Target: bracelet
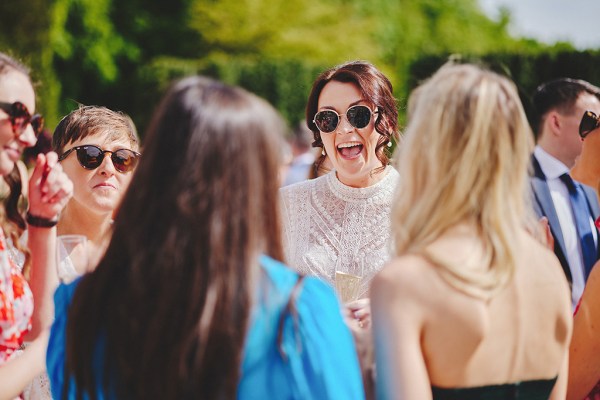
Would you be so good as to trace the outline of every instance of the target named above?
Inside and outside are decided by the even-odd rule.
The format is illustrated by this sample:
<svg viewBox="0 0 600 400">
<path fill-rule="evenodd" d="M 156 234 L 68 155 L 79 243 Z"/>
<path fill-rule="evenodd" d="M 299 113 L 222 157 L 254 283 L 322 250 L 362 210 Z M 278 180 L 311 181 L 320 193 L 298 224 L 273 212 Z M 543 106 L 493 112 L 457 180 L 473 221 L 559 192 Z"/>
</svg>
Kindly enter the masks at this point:
<svg viewBox="0 0 600 400">
<path fill-rule="evenodd" d="M 35 227 L 46 228 L 50 228 L 56 226 L 58 222 L 58 218 L 54 219 L 49 219 L 35 216 L 27 212 L 26 215 L 26 220 L 27 224 L 28 224 Z"/>
</svg>

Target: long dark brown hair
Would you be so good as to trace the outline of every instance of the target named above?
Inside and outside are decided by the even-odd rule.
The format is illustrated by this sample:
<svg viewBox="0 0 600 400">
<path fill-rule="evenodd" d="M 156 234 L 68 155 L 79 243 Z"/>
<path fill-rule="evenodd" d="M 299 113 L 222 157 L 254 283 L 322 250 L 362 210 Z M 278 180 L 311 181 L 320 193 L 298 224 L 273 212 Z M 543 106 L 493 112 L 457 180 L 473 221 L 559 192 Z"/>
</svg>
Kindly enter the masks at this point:
<svg viewBox="0 0 600 400">
<path fill-rule="evenodd" d="M 175 84 L 168 92 L 159 107 L 145 137 L 144 153 L 115 221 L 114 234 L 104 257 L 95 271 L 81 279 L 74 295 L 67 325 L 65 390 L 70 378 L 74 376 L 80 397 L 84 391 L 93 399 L 98 384 L 106 392 L 126 399 L 234 399 L 240 373 L 244 342 L 258 274 L 258 256 L 263 253 L 279 260 L 283 259 L 277 201 L 279 159 L 277 151 L 285 124 L 273 108 L 253 94 L 203 77 L 189 77 Z M 101 341 L 102 354 L 97 352 Z"/>
<path fill-rule="evenodd" d="M 397 102 L 393 95 L 393 87 L 388 78 L 371 63 L 358 60 L 339 65 L 323 72 L 316 78 L 309 95 L 306 110 L 306 121 L 308 128 L 312 131 L 314 136 L 313 147 L 323 147 L 320 132 L 313 121 L 318 109 L 318 100 L 325 85 L 331 81 L 336 81 L 344 83 L 354 83 L 359 89 L 365 101 L 369 103 L 372 109 L 377 109 L 379 112 L 375 121 L 375 129 L 380 135 L 375 151 L 379 160 L 384 167 L 389 164 L 390 154 L 387 145 L 392 141 L 398 141 L 398 113 Z M 315 163 L 315 170 L 319 169 L 326 156 L 322 155 Z"/>
</svg>

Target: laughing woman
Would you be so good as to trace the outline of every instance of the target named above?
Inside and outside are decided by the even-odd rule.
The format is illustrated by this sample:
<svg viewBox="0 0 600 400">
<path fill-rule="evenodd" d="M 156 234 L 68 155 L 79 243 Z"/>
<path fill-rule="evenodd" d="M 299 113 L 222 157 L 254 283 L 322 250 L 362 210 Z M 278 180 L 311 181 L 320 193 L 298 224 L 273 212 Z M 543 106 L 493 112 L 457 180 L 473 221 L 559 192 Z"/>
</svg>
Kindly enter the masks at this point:
<svg viewBox="0 0 600 400">
<path fill-rule="evenodd" d="M 390 81 L 374 66 L 364 61 L 354 61 L 333 68 L 322 73 L 313 84 L 306 110 L 306 119 L 314 137 L 313 147 L 322 147 L 321 160 L 317 161 L 317 167 L 327 156 L 334 170 L 321 177 L 282 188 L 285 251 L 289 264 L 301 272 L 318 276 L 334 285 L 337 272 L 361 277 L 360 287 L 348 296 L 340 292 L 343 301 L 360 300 L 349 304 L 361 327 L 367 327 L 370 320 L 366 296 L 370 280 L 388 258 L 389 218 L 392 197 L 399 175 L 389 164 L 391 141 L 397 139 L 398 112 Z"/>
<path fill-rule="evenodd" d="M 34 170 L 29 181 L 28 198 L 29 209 L 25 221 L 16 207 L 9 206 L 18 204 L 22 191 L 16 164 L 25 148 L 34 146 L 42 130 L 43 120 L 38 114 L 34 114 L 36 101 L 34 89 L 27 68 L 4 53 L 0 53 L 0 173 L 11 187 L 6 204 L 5 215 L 0 222 L 0 398 L 13 398 L 19 394 L 28 381 L 43 370 L 43 364 L 38 356 L 44 348 L 44 338 L 39 339 L 34 346 L 34 351 L 27 350 L 21 358 L 16 356 L 26 337 L 33 339 L 51 323 L 52 313 L 52 303 L 43 299 L 49 298 L 57 280 L 53 278 L 56 227 L 58 215 L 71 196 L 73 187 L 57 162 L 57 154 L 38 155 Z M 29 232 L 28 245 L 31 256 L 31 279 L 27 281 L 10 255 L 6 238 L 10 237 L 14 246 L 21 247 L 17 236 L 24 227 L 26 219 Z"/>
</svg>

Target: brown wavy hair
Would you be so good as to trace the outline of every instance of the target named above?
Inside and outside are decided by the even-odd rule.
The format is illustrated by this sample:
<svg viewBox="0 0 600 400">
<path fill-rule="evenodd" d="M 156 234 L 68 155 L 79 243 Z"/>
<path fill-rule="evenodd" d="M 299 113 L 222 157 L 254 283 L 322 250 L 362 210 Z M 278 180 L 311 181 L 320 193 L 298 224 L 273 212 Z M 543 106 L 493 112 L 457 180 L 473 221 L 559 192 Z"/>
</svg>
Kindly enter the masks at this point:
<svg viewBox="0 0 600 400">
<path fill-rule="evenodd" d="M 94 400 L 98 385 L 118 398 L 137 399 L 235 399 L 240 373 L 245 337 L 259 273 L 258 256 L 264 253 L 278 260 L 283 259 L 278 210 L 279 147 L 285 124 L 275 110 L 263 100 L 243 90 L 203 77 L 188 77 L 173 85 L 161 103 L 145 137 L 144 152 L 115 221 L 114 233 L 105 255 L 94 272 L 82 278 L 74 294 L 67 324 L 64 397 L 71 378 L 75 379 L 79 396 L 86 393 Z M 99 339 L 102 343 L 102 353 L 98 353 Z"/>
<path fill-rule="evenodd" d="M 389 165 L 391 154 L 386 145 L 391 141 L 398 142 L 398 110 L 397 101 L 393 94 L 393 87 L 388 78 L 371 63 L 364 61 L 353 61 L 339 65 L 325 71 L 318 76 L 313 84 L 306 107 L 306 121 L 308 128 L 312 131 L 314 136 L 313 147 L 323 147 L 320 132 L 314 122 L 314 117 L 318 110 L 318 100 L 325 85 L 331 81 L 336 81 L 344 83 L 354 83 L 359 89 L 364 100 L 369 104 L 371 108 L 379 111 L 375 124 L 375 129 L 380 135 L 375 152 L 383 167 Z M 315 170 L 319 169 L 326 156 L 322 155 L 315 161 Z"/>
</svg>

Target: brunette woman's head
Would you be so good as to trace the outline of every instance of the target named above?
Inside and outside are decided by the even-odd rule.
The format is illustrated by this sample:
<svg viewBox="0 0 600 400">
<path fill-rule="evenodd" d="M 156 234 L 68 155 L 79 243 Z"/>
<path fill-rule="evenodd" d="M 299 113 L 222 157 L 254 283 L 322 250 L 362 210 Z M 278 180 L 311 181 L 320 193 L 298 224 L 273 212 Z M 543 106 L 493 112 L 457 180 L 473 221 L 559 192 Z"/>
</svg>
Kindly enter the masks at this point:
<svg viewBox="0 0 600 400">
<path fill-rule="evenodd" d="M 394 97 L 392 85 L 388 78 L 371 63 L 364 61 L 352 61 L 334 67 L 321 73 L 316 79 L 309 95 L 306 110 L 306 119 L 308 128 L 312 131 L 314 136 L 313 147 L 324 147 L 320 131 L 314 121 L 316 114 L 319 110 L 319 99 L 324 87 L 330 82 L 352 83 L 356 86 L 362 95 L 362 99 L 376 114 L 372 115 L 375 120 L 375 129 L 380 136 L 375 149 L 375 153 L 382 166 L 386 166 L 389 162 L 390 156 L 387 145 L 398 140 L 398 115 L 397 102 Z M 325 155 L 316 161 L 317 166 L 325 160 Z M 341 114 L 347 110 L 340 110 Z"/>
</svg>

